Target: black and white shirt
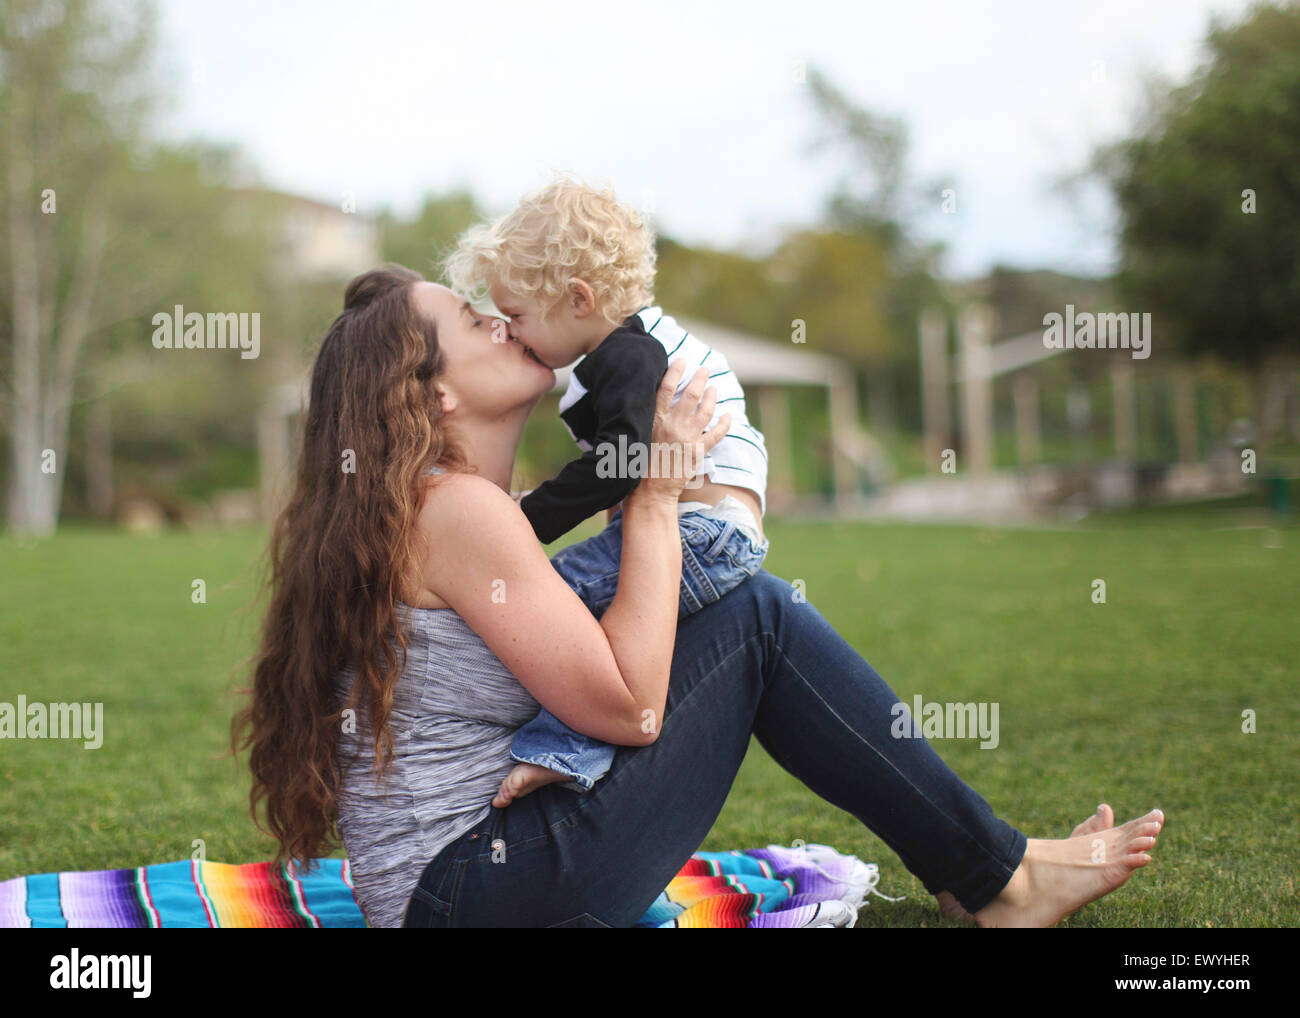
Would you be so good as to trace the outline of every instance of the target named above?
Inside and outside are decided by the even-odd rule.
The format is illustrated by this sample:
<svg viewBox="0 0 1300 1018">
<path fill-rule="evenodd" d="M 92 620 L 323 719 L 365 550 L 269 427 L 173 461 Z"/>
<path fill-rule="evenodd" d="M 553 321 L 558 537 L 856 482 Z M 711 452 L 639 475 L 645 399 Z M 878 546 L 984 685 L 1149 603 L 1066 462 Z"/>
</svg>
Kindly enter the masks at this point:
<svg viewBox="0 0 1300 1018">
<path fill-rule="evenodd" d="M 730 430 L 705 457 L 698 472 L 714 482 L 745 487 L 755 492 L 765 513 L 767 457 L 763 435 L 747 421 L 743 389 L 724 356 L 684 329 L 655 306 L 631 316 L 575 365 L 559 405 L 561 419 L 584 454 L 522 498 L 520 504 L 542 543 L 552 542 L 589 517 L 620 502 L 637 487 L 641 476 L 626 476 L 632 471 L 601 469 L 606 442 L 612 450 L 650 448 L 658 387 L 670 361 L 682 358 L 687 362 L 673 404 L 701 365 L 709 370 L 708 384 L 716 387 L 716 408 L 710 426 L 725 413 L 731 413 Z"/>
</svg>

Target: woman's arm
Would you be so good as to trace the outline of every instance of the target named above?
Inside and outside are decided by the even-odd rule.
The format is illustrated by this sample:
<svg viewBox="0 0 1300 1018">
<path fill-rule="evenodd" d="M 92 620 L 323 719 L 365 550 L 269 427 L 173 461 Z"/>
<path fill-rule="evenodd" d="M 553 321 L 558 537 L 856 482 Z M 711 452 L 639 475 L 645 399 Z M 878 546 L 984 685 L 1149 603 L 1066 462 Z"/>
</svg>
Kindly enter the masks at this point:
<svg viewBox="0 0 1300 1018">
<path fill-rule="evenodd" d="M 420 529 L 429 544 L 423 582 L 458 613 L 542 705 L 575 730 L 616 745 L 646 745 L 656 740 L 664 710 L 677 621 L 681 560 L 676 505 L 687 476 L 679 469 L 676 476 L 646 476 L 624 503 L 623 560 L 615 598 L 599 622 L 551 566 L 518 505 L 494 483 L 469 474 L 448 475 L 431 485 L 420 519 Z M 728 417 L 705 434 L 714 406 L 713 388 L 703 389 L 708 374 L 701 368 L 675 407 L 669 408 L 684 362 L 678 361 L 662 379 L 653 441 L 697 448 L 695 463 L 727 432 Z"/>
<path fill-rule="evenodd" d="M 640 706 L 635 719 L 646 735 L 656 736 L 663 716 L 678 619 L 682 560 L 676 496 L 640 493 L 640 485 L 623 503 L 622 549 L 619 578 L 615 596 L 599 621 L 634 702 Z"/>
</svg>

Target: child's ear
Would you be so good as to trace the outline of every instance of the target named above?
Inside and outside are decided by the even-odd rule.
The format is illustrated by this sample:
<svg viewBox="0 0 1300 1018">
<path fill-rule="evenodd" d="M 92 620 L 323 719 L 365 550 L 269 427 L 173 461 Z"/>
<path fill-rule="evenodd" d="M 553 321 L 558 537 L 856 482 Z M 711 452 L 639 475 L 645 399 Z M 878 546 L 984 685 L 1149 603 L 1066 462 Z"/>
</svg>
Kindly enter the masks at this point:
<svg viewBox="0 0 1300 1018">
<path fill-rule="evenodd" d="M 596 303 L 593 289 L 583 280 L 576 278 L 569 281 L 569 291 L 572 308 L 576 317 L 585 317 L 593 313 L 596 309 Z"/>
</svg>

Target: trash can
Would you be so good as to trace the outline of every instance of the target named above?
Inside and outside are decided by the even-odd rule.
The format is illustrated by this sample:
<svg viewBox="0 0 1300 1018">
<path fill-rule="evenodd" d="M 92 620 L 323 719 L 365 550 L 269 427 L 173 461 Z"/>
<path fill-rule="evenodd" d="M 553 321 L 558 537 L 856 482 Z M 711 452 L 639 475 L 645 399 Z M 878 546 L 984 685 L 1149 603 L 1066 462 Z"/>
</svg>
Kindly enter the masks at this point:
<svg viewBox="0 0 1300 1018">
<path fill-rule="evenodd" d="M 1279 473 L 1270 473 L 1263 478 L 1266 505 L 1273 514 L 1280 516 L 1289 516 L 1292 510 L 1291 493 L 1291 478 Z"/>
</svg>

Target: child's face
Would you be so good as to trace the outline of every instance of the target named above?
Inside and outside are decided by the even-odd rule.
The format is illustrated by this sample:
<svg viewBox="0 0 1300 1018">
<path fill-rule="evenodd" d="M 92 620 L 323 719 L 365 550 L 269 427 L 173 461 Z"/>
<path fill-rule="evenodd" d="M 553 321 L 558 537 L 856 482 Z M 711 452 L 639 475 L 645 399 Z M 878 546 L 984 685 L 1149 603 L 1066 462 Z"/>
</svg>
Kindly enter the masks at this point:
<svg viewBox="0 0 1300 1018">
<path fill-rule="evenodd" d="M 534 355 L 544 364 L 554 369 L 565 367 L 587 352 L 592 322 L 575 316 L 567 301 L 561 301 L 546 318 L 542 319 L 540 303 L 532 297 L 512 295 L 494 281 L 488 289 L 497 310 L 508 316 L 510 336 L 532 350 Z"/>
</svg>

